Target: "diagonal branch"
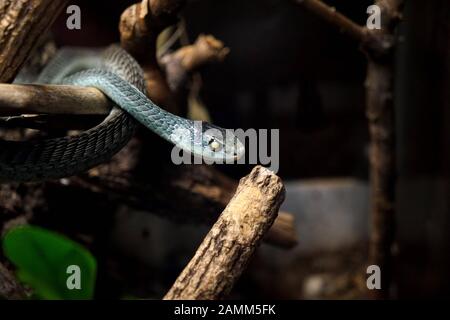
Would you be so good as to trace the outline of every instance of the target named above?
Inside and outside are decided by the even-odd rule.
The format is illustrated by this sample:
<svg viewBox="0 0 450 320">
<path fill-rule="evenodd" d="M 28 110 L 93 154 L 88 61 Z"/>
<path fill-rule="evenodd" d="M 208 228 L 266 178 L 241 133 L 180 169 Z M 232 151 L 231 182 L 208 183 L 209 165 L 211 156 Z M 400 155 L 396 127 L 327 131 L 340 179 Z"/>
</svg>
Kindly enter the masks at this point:
<svg viewBox="0 0 450 320">
<path fill-rule="evenodd" d="M 355 39 L 361 42 L 365 42 L 367 35 L 367 31 L 368 31 L 365 27 L 361 26 L 350 19 L 336 10 L 336 8 L 327 5 L 319 0 L 296 0 L 296 2 L 300 4 L 315 14 L 341 30 L 343 32 L 349 35 Z"/>
<path fill-rule="evenodd" d="M 20 68 L 29 56 L 32 51 L 39 42 L 40 38 L 44 36 L 51 25 L 63 8 L 67 4 L 68 0 L 17 0 L 15 1 L 0 1 L 0 82 L 8 82 L 12 81 Z"/>
<path fill-rule="evenodd" d="M 362 47 L 368 51 L 373 57 L 377 56 L 381 57 L 387 54 L 392 47 L 392 43 L 384 38 L 378 30 L 370 30 L 365 27 L 360 25 L 336 10 L 336 8 L 329 6 L 320 0 L 296 0 L 296 2 L 340 30 L 342 32 L 350 36 L 361 43 Z"/>
<path fill-rule="evenodd" d="M 274 221 L 280 206 L 284 199 L 285 194 L 284 187 L 280 178 L 267 169 L 257 165 L 249 175 L 241 179 L 237 191 L 198 249 L 195 255 L 180 275 L 164 298 L 165 300 L 198 299 L 210 300 L 223 298 L 229 293 L 233 286 L 244 270 L 263 237 Z"/>
</svg>

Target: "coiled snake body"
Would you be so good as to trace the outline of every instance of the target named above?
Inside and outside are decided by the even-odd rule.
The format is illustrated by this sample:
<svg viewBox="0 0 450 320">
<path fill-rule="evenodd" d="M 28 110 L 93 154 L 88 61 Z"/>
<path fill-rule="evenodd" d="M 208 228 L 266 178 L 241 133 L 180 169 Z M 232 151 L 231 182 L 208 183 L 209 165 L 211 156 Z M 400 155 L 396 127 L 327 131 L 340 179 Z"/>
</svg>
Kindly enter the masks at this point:
<svg viewBox="0 0 450 320">
<path fill-rule="evenodd" d="M 207 159 L 226 161 L 239 158 L 244 152 L 244 147 L 230 131 L 203 122 L 200 127 L 193 121 L 172 114 L 160 108 L 145 96 L 145 83 L 142 70 L 135 60 L 118 46 L 113 45 L 103 50 L 81 49 L 62 49 L 44 69 L 35 82 L 40 83 L 67 84 L 96 87 L 111 99 L 114 104 L 108 116 L 98 125 L 77 135 L 31 141 L 0 141 L 0 181 L 26 181 L 48 179 L 69 176 L 85 171 L 107 160 L 124 146 L 132 137 L 136 124 L 135 119 L 165 139 L 175 144 L 180 148 Z"/>
</svg>

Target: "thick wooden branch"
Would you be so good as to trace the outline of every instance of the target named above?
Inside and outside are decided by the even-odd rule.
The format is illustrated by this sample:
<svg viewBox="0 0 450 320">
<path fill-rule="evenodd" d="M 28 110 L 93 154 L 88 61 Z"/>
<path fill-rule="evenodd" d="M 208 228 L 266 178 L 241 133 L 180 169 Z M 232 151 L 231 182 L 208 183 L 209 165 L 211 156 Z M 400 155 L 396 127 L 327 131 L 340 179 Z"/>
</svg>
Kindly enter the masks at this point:
<svg viewBox="0 0 450 320">
<path fill-rule="evenodd" d="M 91 88 L 75 86 L 57 85 L 34 85 L 0 84 L 0 126 L 11 128 L 28 128 L 44 130 L 55 129 L 60 129 L 64 130 L 73 129 L 86 129 L 91 127 L 103 119 L 110 112 L 111 102 L 102 92 L 95 88 Z"/>
<path fill-rule="evenodd" d="M 237 190 L 230 202 L 205 238 L 192 259 L 180 275 L 164 298 L 168 300 L 193 299 L 206 299 L 210 300 L 224 298 L 228 294 L 248 263 L 263 236 L 273 223 L 285 195 L 284 187 L 279 177 L 261 166 L 256 166 L 249 175 L 241 179 Z"/>
<path fill-rule="evenodd" d="M 13 1 L 0 1 L 0 82 L 9 82 L 13 80 L 20 68 L 38 43 L 41 37 L 44 36 L 50 26 L 67 3 L 67 0 L 17 0 Z"/>
<path fill-rule="evenodd" d="M 34 85 L 0 84 L 0 115 L 7 115 L 36 114 L 48 114 L 87 115 L 105 115 L 109 113 L 111 105 L 110 101 L 99 89 L 75 86 L 57 85 Z"/>
</svg>

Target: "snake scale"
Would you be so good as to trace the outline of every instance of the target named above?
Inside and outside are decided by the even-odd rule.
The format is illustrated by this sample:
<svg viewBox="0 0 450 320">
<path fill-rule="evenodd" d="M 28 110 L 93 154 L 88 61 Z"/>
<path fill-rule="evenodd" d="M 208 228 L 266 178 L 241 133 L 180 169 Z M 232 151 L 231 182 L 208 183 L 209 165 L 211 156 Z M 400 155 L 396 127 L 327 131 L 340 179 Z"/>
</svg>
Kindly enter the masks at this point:
<svg viewBox="0 0 450 320">
<path fill-rule="evenodd" d="M 0 140 L 0 181 L 32 181 L 59 178 L 78 174 L 106 161 L 126 145 L 133 135 L 137 121 L 163 138 L 184 150 L 207 159 L 226 161 L 236 159 L 244 154 L 244 146 L 231 131 L 203 122 L 200 127 L 194 121 L 174 115 L 162 109 L 147 98 L 143 71 L 135 60 L 125 51 L 115 44 L 103 49 L 62 48 L 45 67 L 37 78 L 29 81 L 33 83 L 66 84 L 99 88 L 111 101 L 112 107 L 110 112 L 101 123 L 87 130 L 72 136 L 38 139 L 34 141 L 10 141 Z"/>
</svg>

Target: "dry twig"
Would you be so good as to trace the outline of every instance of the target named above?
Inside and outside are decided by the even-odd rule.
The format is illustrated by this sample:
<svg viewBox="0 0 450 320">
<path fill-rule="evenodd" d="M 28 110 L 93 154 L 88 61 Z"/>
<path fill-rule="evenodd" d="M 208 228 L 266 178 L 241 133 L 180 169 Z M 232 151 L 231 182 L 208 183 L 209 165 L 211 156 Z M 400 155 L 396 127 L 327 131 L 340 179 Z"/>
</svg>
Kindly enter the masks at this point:
<svg viewBox="0 0 450 320">
<path fill-rule="evenodd" d="M 194 44 L 190 45 L 184 46 L 172 53 L 166 54 L 159 60 L 164 67 L 169 85 L 173 92 L 177 92 L 178 90 L 185 82 L 189 73 L 195 72 L 200 67 L 210 63 L 219 62 L 223 61 L 230 51 L 222 42 L 211 35 L 200 35 L 197 39 Z"/>
</svg>

